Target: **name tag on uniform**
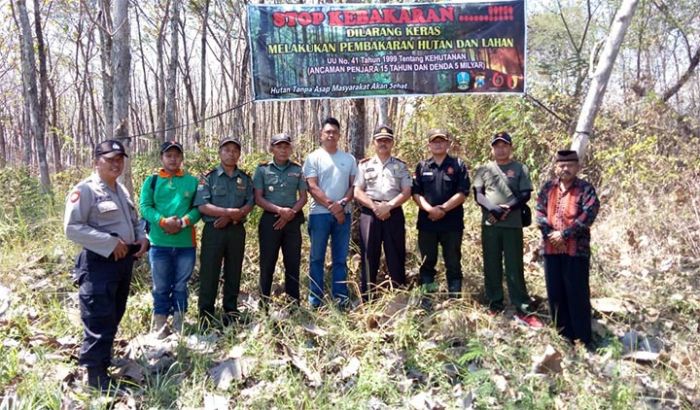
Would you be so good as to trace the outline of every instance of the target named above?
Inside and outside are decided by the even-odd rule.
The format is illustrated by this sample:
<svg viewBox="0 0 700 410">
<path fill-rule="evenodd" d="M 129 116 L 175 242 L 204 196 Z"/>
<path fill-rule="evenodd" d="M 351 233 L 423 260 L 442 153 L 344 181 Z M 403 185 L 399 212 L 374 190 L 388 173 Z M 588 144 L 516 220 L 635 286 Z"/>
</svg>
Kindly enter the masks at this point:
<svg viewBox="0 0 700 410">
<path fill-rule="evenodd" d="M 434 175 L 432 171 L 427 171 L 429 172 L 423 172 L 422 175 L 425 176 L 432 176 Z"/>
<path fill-rule="evenodd" d="M 119 208 L 118 207 L 114 201 L 103 201 L 98 203 L 97 204 L 97 208 L 100 213 L 103 213 L 117 210 Z"/>
<path fill-rule="evenodd" d="M 301 177 L 301 173 L 295 172 L 290 172 L 289 174 L 288 172 L 288 177 L 297 177 L 295 178 Z"/>
</svg>

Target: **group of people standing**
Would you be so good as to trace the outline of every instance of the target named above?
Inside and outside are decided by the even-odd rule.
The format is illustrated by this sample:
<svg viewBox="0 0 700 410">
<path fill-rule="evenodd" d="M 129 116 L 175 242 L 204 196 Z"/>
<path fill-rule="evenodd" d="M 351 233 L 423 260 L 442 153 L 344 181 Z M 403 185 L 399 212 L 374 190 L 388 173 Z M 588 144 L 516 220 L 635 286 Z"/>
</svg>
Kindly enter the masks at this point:
<svg viewBox="0 0 700 410">
<path fill-rule="evenodd" d="M 127 190 L 117 181 L 123 170 L 126 153 L 122 144 L 114 139 L 103 142 L 95 148 L 95 173 L 75 186 L 66 200 L 65 231 L 69 239 L 84 247 L 75 264 L 84 334 L 79 362 L 88 368 L 88 385 L 105 391 L 112 382 L 107 372 L 115 333 L 125 310 L 134 259 L 148 253 L 153 279 L 152 293 L 154 301 L 152 329 L 158 337 L 165 337 L 170 331 L 181 332 L 188 303 L 188 283 L 195 265 L 197 221 L 205 221 L 201 237 L 198 304 L 200 323 L 205 327 L 216 321 L 225 326 L 239 320 L 238 296 L 246 243 L 245 219 L 256 204 L 264 210 L 258 225 L 261 298 L 264 306 L 269 302 L 274 272 L 281 249 L 283 257 L 286 295 L 298 303 L 300 299 L 301 227 L 306 222 L 303 210 L 310 195 L 308 230 L 310 240 L 308 301 L 312 308 L 320 308 L 327 300 L 324 296 L 325 260 L 329 239 L 332 259 L 330 297 L 341 309 L 349 306 L 347 264 L 351 227 L 351 202 L 356 202 L 360 209 L 361 293 L 366 301 L 383 285 L 399 288 L 406 286 L 406 227 L 402 206 L 411 197 L 419 207 L 417 223 L 421 286 L 427 296 L 437 290 L 436 275 L 439 247 L 443 256 L 449 297 L 460 297 L 462 288 L 461 251 L 464 227 L 464 203 L 471 191 L 482 212 L 482 239 L 485 297 L 493 315 L 504 309 L 503 274 L 518 319 L 532 327 L 542 326 L 532 311 L 524 277 L 523 254 L 523 226 L 529 224 L 527 203 L 533 189 L 526 165 L 512 159 L 512 138 L 506 133 L 497 133 L 490 141 L 494 161 L 477 169 L 471 186 L 466 164 L 448 153 L 453 139 L 447 131 L 435 128 L 426 133 L 430 158 L 418 163 L 412 176 L 406 163 L 392 155 L 396 135 L 388 125 L 378 125 L 371 136 L 375 155 L 358 161 L 339 147 L 341 124 L 331 116 L 322 123 L 319 147 L 309 154 L 302 165 L 292 160 L 293 144 L 287 133 L 270 138 L 271 159 L 258 165 L 252 178 L 238 167 L 242 145 L 236 138 L 225 138 L 218 143 L 219 165 L 199 179 L 183 170 L 184 148 L 175 141 L 164 142 L 160 148 L 161 170 L 144 181 L 140 196 L 140 211 L 149 228 L 146 235 Z M 592 185 L 576 177 L 579 165 L 575 151 L 559 151 L 556 158 L 557 177 L 544 185 L 538 195 L 535 220 L 543 235 L 543 252 L 550 309 L 555 326 L 569 339 L 590 343 L 591 312 L 588 285 L 590 228 L 600 206 Z M 390 280 L 380 283 L 378 277 L 382 248 Z M 222 315 L 216 315 L 215 302 L 223 275 Z M 429 309 L 431 298 L 425 297 L 423 305 Z"/>
</svg>

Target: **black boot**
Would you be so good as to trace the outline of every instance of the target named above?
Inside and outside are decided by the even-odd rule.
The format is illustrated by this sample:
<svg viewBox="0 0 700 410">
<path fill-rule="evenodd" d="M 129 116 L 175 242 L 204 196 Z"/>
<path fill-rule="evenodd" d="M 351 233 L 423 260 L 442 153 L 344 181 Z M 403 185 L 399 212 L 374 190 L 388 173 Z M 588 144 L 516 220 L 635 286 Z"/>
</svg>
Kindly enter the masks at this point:
<svg viewBox="0 0 700 410">
<path fill-rule="evenodd" d="M 88 385 L 93 388 L 101 391 L 105 391 L 108 387 L 111 380 L 107 373 L 106 366 L 100 365 L 96 366 L 92 366 L 87 368 L 88 378 Z"/>
<path fill-rule="evenodd" d="M 449 298 L 459 298 L 461 297 L 462 285 L 462 280 L 460 279 L 454 279 L 449 281 L 448 280 L 448 284 Z"/>
</svg>

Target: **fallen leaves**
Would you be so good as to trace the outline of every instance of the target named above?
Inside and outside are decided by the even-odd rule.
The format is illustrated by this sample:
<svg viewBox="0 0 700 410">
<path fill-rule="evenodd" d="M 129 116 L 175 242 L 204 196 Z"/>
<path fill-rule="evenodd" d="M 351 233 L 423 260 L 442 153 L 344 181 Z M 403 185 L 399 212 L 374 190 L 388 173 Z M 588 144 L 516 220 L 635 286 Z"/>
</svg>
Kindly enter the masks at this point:
<svg viewBox="0 0 700 410">
<path fill-rule="evenodd" d="M 543 354 L 542 355 L 533 357 L 532 373 L 539 374 L 543 374 L 562 373 L 562 368 L 561 364 L 562 360 L 562 354 L 551 345 L 547 345 Z"/>
<path fill-rule="evenodd" d="M 313 369 L 309 366 L 303 356 L 298 353 L 293 349 L 286 344 L 279 342 L 284 352 L 289 359 L 293 366 L 303 373 L 307 381 L 309 386 L 313 387 L 317 387 L 321 386 L 322 382 L 321 376 L 320 372 Z"/>
</svg>

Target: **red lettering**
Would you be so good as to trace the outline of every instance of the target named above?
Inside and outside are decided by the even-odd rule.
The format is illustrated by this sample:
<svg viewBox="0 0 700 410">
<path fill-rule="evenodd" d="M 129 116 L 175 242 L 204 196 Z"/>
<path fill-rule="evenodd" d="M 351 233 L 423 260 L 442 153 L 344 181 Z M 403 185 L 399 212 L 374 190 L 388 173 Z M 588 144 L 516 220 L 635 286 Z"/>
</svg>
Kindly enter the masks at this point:
<svg viewBox="0 0 700 410">
<path fill-rule="evenodd" d="M 356 24 L 359 25 L 364 25 L 368 24 L 369 21 L 368 12 L 367 10 L 358 10 L 357 13 L 357 19 Z"/>
<path fill-rule="evenodd" d="M 449 6 L 451 7 L 442 7 L 440 10 L 440 22 L 455 21 L 455 18 L 454 7 Z"/>
<path fill-rule="evenodd" d="M 405 9 L 402 9 L 400 15 L 398 19 L 398 23 L 401 24 L 406 24 L 411 23 L 411 18 L 409 10 Z"/>
<path fill-rule="evenodd" d="M 297 17 L 297 21 L 301 26 L 305 26 L 309 25 L 312 21 L 311 19 L 311 15 L 307 12 L 300 12 Z"/>
<path fill-rule="evenodd" d="M 414 8 L 413 11 L 413 17 L 411 22 L 415 24 L 416 23 L 426 23 L 426 19 L 422 9 L 418 8 Z"/>
<path fill-rule="evenodd" d="M 272 17 L 273 25 L 276 27 L 280 27 L 284 26 L 286 19 L 286 18 L 282 12 L 273 12 Z"/>
<path fill-rule="evenodd" d="M 272 14 L 273 24 L 277 27 L 281 27 L 285 26 L 293 27 L 297 25 L 308 26 L 309 24 L 320 25 L 325 18 L 323 12 L 318 11 L 309 13 L 310 12 L 297 12 L 292 11 L 288 12 L 276 12 Z"/>
<path fill-rule="evenodd" d="M 340 18 L 341 12 L 339 11 L 330 11 L 326 14 L 328 14 L 329 20 L 329 25 L 334 26 L 341 26 L 345 25 L 344 20 Z"/>
<path fill-rule="evenodd" d="M 383 9 L 384 22 L 387 24 L 395 24 L 397 23 L 397 19 L 394 13 L 395 13 L 396 9 L 385 9 L 384 11 Z"/>
<path fill-rule="evenodd" d="M 372 9 L 371 11 L 370 9 L 370 14 L 369 23 L 372 24 L 383 24 L 388 22 L 385 19 L 385 17 L 380 10 L 376 9 Z M 386 11 L 390 11 L 392 10 L 388 10 Z"/>
</svg>

